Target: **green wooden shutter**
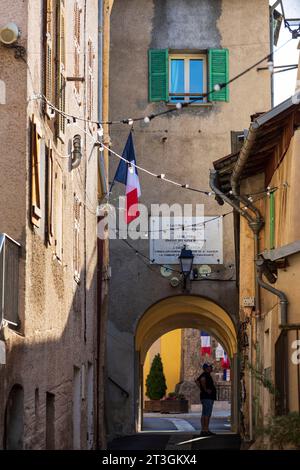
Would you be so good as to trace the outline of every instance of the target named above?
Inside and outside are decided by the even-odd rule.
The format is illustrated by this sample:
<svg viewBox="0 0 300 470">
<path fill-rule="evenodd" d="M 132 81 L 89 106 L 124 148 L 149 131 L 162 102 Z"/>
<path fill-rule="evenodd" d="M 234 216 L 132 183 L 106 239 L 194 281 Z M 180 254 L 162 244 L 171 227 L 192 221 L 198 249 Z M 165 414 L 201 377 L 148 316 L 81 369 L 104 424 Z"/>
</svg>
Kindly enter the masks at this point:
<svg viewBox="0 0 300 470">
<path fill-rule="evenodd" d="M 168 101 L 169 96 L 168 95 L 169 82 L 168 75 L 168 49 L 154 50 L 156 49 L 149 49 L 149 101 L 153 102 L 162 101 Z"/>
<path fill-rule="evenodd" d="M 209 57 L 209 91 L 212 92 L 208 97 L 209 101 L 229 101 L 229 87 L 227 86 L 219 91 L 213 91 L 215 85 L 228 82 L 229 78 L 229 53 L 228 49 L 210 49 L 208 57 Z"/>
</svg>

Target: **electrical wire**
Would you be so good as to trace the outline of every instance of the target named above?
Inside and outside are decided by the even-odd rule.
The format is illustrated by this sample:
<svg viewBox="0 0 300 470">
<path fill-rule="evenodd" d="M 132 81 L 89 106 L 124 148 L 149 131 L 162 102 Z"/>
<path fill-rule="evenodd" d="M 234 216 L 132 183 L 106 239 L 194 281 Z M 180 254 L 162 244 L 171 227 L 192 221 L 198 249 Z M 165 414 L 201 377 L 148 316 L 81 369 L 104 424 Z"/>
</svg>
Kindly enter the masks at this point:
<svg viewBox="0 0 300 470">
<path fill-rule="evenodd" d="M 143 121 L 148 123 L 157 117 L 176 112 L 183 108 L 185 108 L 199 101 L 199 97 L 196 98 L 184 103 L 177 103 L 178 107 L 168 109 L 157 113 L 153 113 L 148 116 L 143 116 L 132 118 L 127 118 L 118 120 L 102 121 L 96 121 L 79 117 L 68 113 L 64 112 L 50 103 L 44 95 L 40 94 L 36 95 L 35 99 L 41 99 L 45 100 L 52 109 L 66 118 L 69 118 L 78 121 L 88 122 L 92 124 L 96 124 L 97 126 L 119 124 L 124 124 L 131 125 L 135 122 Z M 292 37 L 274 51 L 268 54 L 254 64 L 244 70 L 226 82 L 217 84 L 215 84 L 213 89 L 202 95 L 201 99 L 209 97 L 213 93 L 217 92 L 230 85 L 251 71 L 256 67 L 266 60 L 272 61 L 275 54 L 293 40 L 293 37 Z"/>
</svg>

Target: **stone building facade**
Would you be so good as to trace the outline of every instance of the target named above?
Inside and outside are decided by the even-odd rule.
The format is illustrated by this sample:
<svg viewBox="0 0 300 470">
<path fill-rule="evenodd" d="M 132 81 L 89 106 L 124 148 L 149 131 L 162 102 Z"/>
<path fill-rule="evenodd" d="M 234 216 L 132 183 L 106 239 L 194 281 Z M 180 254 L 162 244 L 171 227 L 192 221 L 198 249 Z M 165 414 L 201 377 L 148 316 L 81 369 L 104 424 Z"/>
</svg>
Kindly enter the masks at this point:
<svg viewBox="0 0 300 470">
<path fill-rule="evenodd" d="M 112 12 L 110 87 L 110 119 L 115 120 L 133 117 L 142 117 L 169 110 L 176 105 L 169 93 L 168 80 L 164 74 L 165 92 L 157 95 L 149 76 L 151 60 L 157 52 L 163 65 L 179 54 L 182 60 L 193 60 L 193 55 L 204 61 L 203 92 L 212 86 L 210 69 L 215 50 L 223 60 L 223 76 L 233 77 L 269 53 L 269 5 L 267 0 L 247 2 L 236 0 L 115 0 Z M 108 334 L 108 375 L 119 387 L 111 381 L 107 383 L 109 435 L 132 433 L 140 426 L 141 373 L 144 357 L 137 347 L 137 330 L 141 324 L 147 329 L 151 323 L 143 322 L 147 311 L 153 325 L 160 322 L 156 315 L 161 304 L 161 319 L 166 313 L 167 305 L 173 309 L 163 328 L 157 328 L 153 341 L 163 334 L 176 328 L 198 328 L 191 320 L 186 322 L 196 300 L 203 299 L 203 303 L 212 302 L 225 310 L 237 331 L 238 315 L 232 214 L 223 218 L 223 238 L 224 260 L 218 265 L 211 264 L 211 279 L 191 283 L 189 294 L 183 297 L 180 286 L 172 288 L 170 280 L 160 275 L 160 265 L 147 266 L 147 261 L 138 255 L 121 240 L 111 240 L 111 261 L 112 271 Z M 270 106 L 270 77 L 268 71 L 259 74 L 255 69 L 231 85 L 225 94 L 171 113 L 165 114 L 146 123 L 142 120 L 134 124 L 133 136 L 138 164 L 154 173 L 196 188 L 209 190 L 209 170 L 216 155 L 224 155 L 231 151 L 230 131 L 239 131 L 248 125 L 248 116 L 266 109 Z M 139 171 L 141 194 L 140 202 L 150 208 L 150 204 L 204 204 L 205 216 L 217 216 L 230 211 L 230 206 L 219 207 L 213 197 L 182 189 Z M 120 123 L 110 127 L 112 149 L 120 154 L 124 147 L 130 127 Z M 149 240 L 128 240 L 143 256 L 150 257 Z M 115 185 L 111 197 L 111 204 L 125 191 L 121 185 Z M 111 154 L 110 174 L 112 179 L 119 161 Z M 210 332 L 219 339 L 223 331 L 216 326 L 216 330 Z M 202 313 L 206 316 L 206 310 L 199 311 L 199 328 L 206 326 L 200 323 Z M 189 88 L 184 90 L 189 95 L 193 90 Z"/>
<path fill-rule="evenodd" d="M 99 411 L 99 386 L 101 382 L 99 361 L 99 300 L 97 296 L 97 212 L 98 156 L 92 137 L 96 136 L 97 126 L 81 121 L 69 120 L 53 110 L 51 104 L 71 115 L 92 120 L 98 120 L 98 0 L 27 0 L 10 2 L 0 1 L 1 27 L 10 22 L 16 23 L 20 31 L 20 37 L 13 47 L 0 46 L 0 79 L 5 96 L 0 105 L 1 165 L 0 178 L 0 234 L 7 234 L 13 241 L 1 235 L 1 263 L 5 252 L 7 262 L 5 270 L 1 264 L 1 278 L 4 282 L 1 297 L 6 299 L 1 313 L 0 418 L 0 448 L 12 449 L 89 449 L 99 445 L 103 417 Z M 19 276 L 13 275 L 19 267 Z M 47 97 L 48 104 L 40 96 Z"/>
</svg>

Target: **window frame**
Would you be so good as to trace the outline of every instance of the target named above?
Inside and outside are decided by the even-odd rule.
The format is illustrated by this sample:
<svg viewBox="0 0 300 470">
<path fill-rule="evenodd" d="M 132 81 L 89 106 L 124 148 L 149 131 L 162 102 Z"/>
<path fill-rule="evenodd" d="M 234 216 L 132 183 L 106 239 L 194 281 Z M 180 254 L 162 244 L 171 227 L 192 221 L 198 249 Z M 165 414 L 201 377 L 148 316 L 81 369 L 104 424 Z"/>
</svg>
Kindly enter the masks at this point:
<svg viewBox="0 0 300 470">
<path fill-rule="evenodd" d="M 73 246 L 73 265 L 74 279 L 78 285 L 80 283 L 81 275 L 80 239 L 80 235 L 81 215 L 82 205 L 79 197 L 74 193 L 73 210 L 74 217 Z"/>
<path fill-rule="evenodd" d="M 184 102 L 189 102 L 192 98 L 189 92 L 190 82 L 190 60 L 195 60 L 199 59 L 203 60 L 203 93 L 207 93 L 208 89 L 208 55 L 205 53 L 169 53 L 169 65 L 168 69 L 169 77 L 169 96 L 168 105 L 176 105 L 177 102 L 170 100 L 172 99 L 171 84 L 172 77 L 171 70 L 171 61 L 175 59 L 184 60 L 184 79 L 185 85 L 184 98 Z M 191 104 L 192 106 L 207 105 L 208 103 L 207 97 L 204 97 L 202 102 L 196 102 Z"/>
</svg>

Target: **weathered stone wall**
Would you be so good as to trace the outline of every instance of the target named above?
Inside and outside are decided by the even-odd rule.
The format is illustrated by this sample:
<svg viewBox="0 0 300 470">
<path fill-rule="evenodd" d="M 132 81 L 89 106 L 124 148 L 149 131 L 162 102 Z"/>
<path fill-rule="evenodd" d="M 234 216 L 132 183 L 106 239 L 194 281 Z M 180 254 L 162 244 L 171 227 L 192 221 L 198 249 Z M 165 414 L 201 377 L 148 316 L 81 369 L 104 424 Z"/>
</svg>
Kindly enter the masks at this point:
<svg viewBox="0 0 300 470">
<path fill-rule="evenodd" d="M 22 31 L 20 43 L 27 48 L 26 62 L 15 59 L 13 49 L 0 48 L 0 79 L 5 81 L 7 92 L 6 104 L 0 106 L 1 167 L 0 176 L 0 232 L 5 232 L 21 244 L 20 279 L 20 300 L 19 311 L 21 326 L 18 333 L 6 328 L 0 332 L 6 346 L 7 364 L 0 367 L 0 448 L 3 444 L 5 407 L 9 393 L 14 384 L 20 384 L 24 390 L 24 438 L 23 447 L 27 449 L 44 449 L 46 445 L 46 392 L 54 394 L 54 447 L 58 449 L 71 449 L 73 445 L 73 370 L 75 365 L 81 372 L 80 401 L 81 428 L 80 448 L 87 448 L 87 432 L 95 435 L 95 429 L 88 428 L 88 383 L 87 374 L 89 364 L 94 367 L 93 396 L 93 409 L 96 416 L 95 404 L 97 300 L 96 269 L 97 258 L 96 217 L 97 195 L 97 156 L 92 139 L 76 126 L 68 126 L 64 143 L 55 140 L 52 146 L 54 158 L 63 170 L 63 256 L 61 261 L 56 258 L 54 245 L 46 248 L 43 231 L 33 229 L 30 220 L 30 157 L 29 120 L 33 114 L 40 124 L 45 142 L 52 138 L 47 121 L 43 121 L 41 102 L 32 100 L 34 93 L 42 93 L 42 1 L 27 0 L 7 2 L 0 1 L 1 26 L 9 21 L 15 22 Z M 88 40 L 92 39 L 95 55 L 94 86 L 94 119 L 97 119 L 97 53 L 98 31 L 98 0 L 79 0 L 79 5 L 82 9 L 82 33 L 80 75 L 87 73 L 86 53 Z M 81 200 L 80 253 L 80 283 L 75 282 L 73 261 L 74 245 L 73 231 L 74 227 L 73 201 L 75 192 Z M 74 61 L 73 18 L 74 0 L 65 2 L 66 14 L 66 76 L 74 76 Z M 82 117 L 86 115 L 86 81 L 80 85 L 80 100 L 75 99 L 74 82 L 68 82 L 66 86 L 66 112 Z M 83 158 L 78 169 L 70 171 L 70 158 L 63 158 L 71 152 L 73 135 L 80 133 L 82 138 Z M 90 133 L 88 126 L 80 121 L 79 126 Z"/>
</svg>

